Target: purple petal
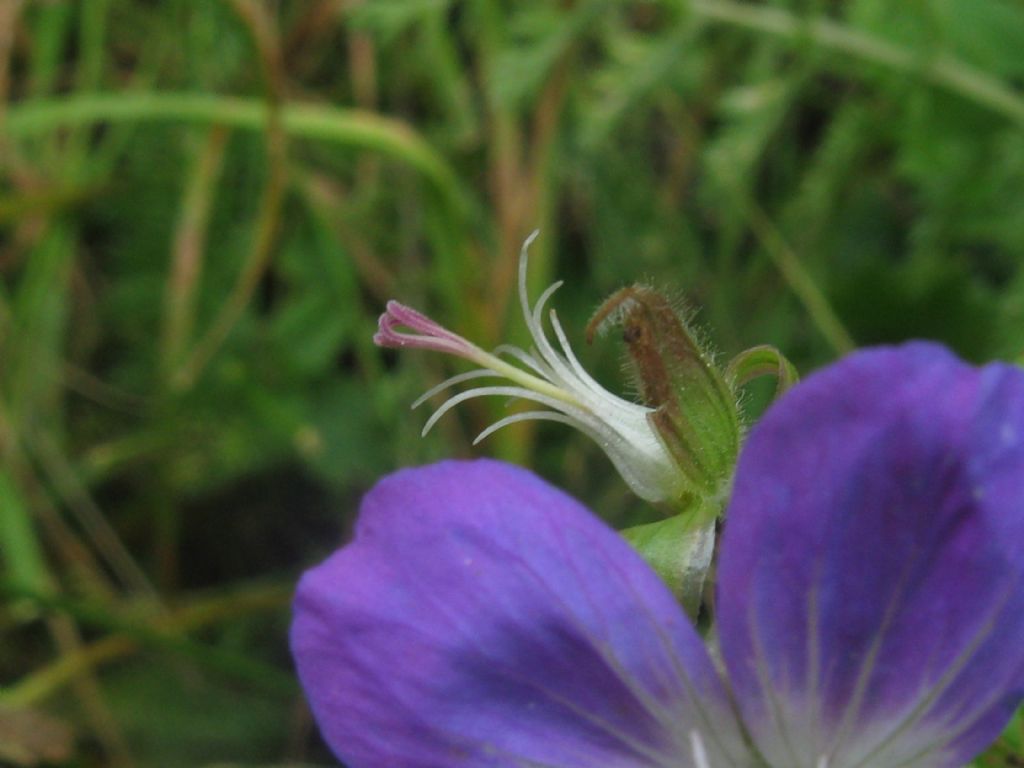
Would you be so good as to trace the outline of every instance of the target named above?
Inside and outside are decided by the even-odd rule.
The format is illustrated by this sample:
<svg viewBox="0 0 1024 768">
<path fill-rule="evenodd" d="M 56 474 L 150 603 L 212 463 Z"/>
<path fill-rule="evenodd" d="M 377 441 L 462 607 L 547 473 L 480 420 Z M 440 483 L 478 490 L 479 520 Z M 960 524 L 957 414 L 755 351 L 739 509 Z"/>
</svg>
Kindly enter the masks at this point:
<svg viewBox="0 0 1024 768">
<path fill-rule="evenodd" d="M 701 642 L 666 588 L 626 543 L 575 501 L 526 471 L 492 461 L 446 462 L 396 473 L 380 482 L 364 499 L 355 541 L 303 577 L 296 600 L 291 643 L 299 673 L 323 734 L 338 756 L 354 768 L 446 768 L 450 766 L 516 766 L 578 768 L 589 766 L 689 766 L 691 731 L 697 731 L 710 754 L 721 755 L 718 738 L 735 747 L 736 737 L 720 684 Z"/>
<path fill-rule="evenodd" d="M 745 721 L 771 765 L 816 766 L 824 755 L 830 768 L 961 765 L 996 737 L 1024 696 L 1024 371 L 1004 365 L 970 368 L 939 346 L 919 343 L 858 353 L 812 377 L 781 400 L 752 432 L 740 461 L 724 534 L 719 571 L 719 618 L 723 652 Z"/>
</svg>

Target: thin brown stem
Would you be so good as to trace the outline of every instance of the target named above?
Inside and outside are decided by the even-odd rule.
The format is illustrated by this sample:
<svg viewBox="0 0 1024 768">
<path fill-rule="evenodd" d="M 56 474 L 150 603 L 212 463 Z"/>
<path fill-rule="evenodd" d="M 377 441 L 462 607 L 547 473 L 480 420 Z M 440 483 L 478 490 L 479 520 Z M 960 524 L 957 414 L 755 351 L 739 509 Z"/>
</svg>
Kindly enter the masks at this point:
<svg viewBox="0 0 1024 768">
<path fill-rule="evenodd" d="M 10 70 L 11 58 L 17 24 L 23 5 L 23 0 L 0 0 L 0 128 L 2 128 L 6 112 L 10 88 Z M 0 161 L 5 161 L 10 157 L 11 149 L 9 142 L 4 132 L 0 129 Z M 0 166 L 6 165 L 6 162 L 0 162 Z"/>
<path fill-rule="evenodd" d="M 78 669 L 70 681 L 73 689 L 82 706 L 87 721 L 101 743 L 110 760 L 110 765 L 116 768 L 130 768 L 134 763 L 126 740 L 116 720 L 108 707 L 98 682 L 92 670 L 88 668 Z M 46 622 L 63 658 L 82 652 L 82 638 L 73 620 L 66 616 L 53 616 Z"/>
<path fill-rule="evenodd" d="M 222 126 L 215 126 L 209 130 L 186 189 L 173 245 L 170 275 L 166 286 L 161 351 L 161 361 L 165 375 L 169 375 L 181 357 L 192 333 L 195 319 L 196 296 L 205 256 L 205 243 L 214 200 L 214 190 L 222 167 L 230 131 Z"/>
<path fill-rule="evenodd" d="M 43 701 L 83 674 L 93 672 L 99 666 L 131 654 L 141 647 L 140 640 L 120 634 L 112 634 L 87 646 L 74 649 L 63 655 L 54 663 L 23 678 L 0 695 L 0 704 L 17 707 L 31 706 Z M 145 624 L 151 629 L 171 635 L 182 634 L 229 619 L 280 610 L 291 600 L 291 589 L 269 586 L 237 591 L 200 600 L 167 613 L 154 616 Z"/>
<path fill-rule="evenodd" d="M 310 50 L 317 38 L 323 35 L 325 31 L 330 29 L 330 24 L 338 15 L 346 4 L 348 0 L 320 0 L 320 2 L 312 3 L 305 12 L 292 26 L 285 36 L 282 45 L 282 57 L 287 68 L 291 70 L 296 66 L 305 51 Z"/>
<path fill-rule="evenodd" d="M 396 284 L 394 271 L 379 257 L 354 228 L 350 226 L 338 212 L 344 210 L 348 191 L 337 179 L 323 173 L 311 172 L 301 177 L 298 187 L 325 226 L 330 227 L 345 247 L 359 276 L 360 280 L 380 306 L 396 295 Z"/>
<path fill-rule="evenodd" d="M 152 599 L 157 599 L 157 594 L 148 577 L 138 564 L 102 511 L 72 465 L 50 436 L 42 432 L 22 435 L 31 454 L 67 507 L 75 516 L 99 552 L 124 585 Z"/>
<path fill-rule="evenodd" d="M 259 209 L 254 239 L 238 279 L 206 334 L 198 341 L 188 359 L 177 371 L 172 382 L 176 388 L 190 388 L 228 338 L 247 308 L 271 262 L 279 228 L 287 177 L 287 135 L 283 126 L 281 109 L 285 96 L 285 77 L 277 31 L 264 6 L 255 0 L 227 0 L 247 28 L 257 49 L 267 89 L 266 155 L 268 167 L 268 175 Z"/>
</svg>

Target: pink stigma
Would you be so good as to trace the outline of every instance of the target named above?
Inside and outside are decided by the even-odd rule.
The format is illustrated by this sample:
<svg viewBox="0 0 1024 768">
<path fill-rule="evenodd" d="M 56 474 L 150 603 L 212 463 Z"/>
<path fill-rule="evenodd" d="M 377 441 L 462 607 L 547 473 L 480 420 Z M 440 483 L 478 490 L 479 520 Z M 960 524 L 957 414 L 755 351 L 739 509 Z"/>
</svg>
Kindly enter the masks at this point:
<svg viewBox="0 0 1024 768">
<path fill-rule="evenodd" d="M 397 348 L 413 348 L 426 349 L 444 352 L 466 358 L 470 358 L 479 350 L 467 340 L 448 330 L 423 314 L 392 299 L 386 306 L 386 311 L 379 317 L 377 333 L 373 337 L 374 343 L 380 347 Z M 417 333 L 409 333 L 397 330 L 401 326 Z"/>
</svg>

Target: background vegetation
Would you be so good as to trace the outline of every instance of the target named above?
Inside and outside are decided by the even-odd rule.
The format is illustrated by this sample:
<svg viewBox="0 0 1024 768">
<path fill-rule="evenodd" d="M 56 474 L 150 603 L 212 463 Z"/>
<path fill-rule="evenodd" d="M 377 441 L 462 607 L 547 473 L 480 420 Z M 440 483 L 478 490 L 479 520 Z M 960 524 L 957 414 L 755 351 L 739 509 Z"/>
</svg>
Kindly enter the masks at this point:
<svg viewBox="0 0 1024 768">
<path fill-rule="evenodd" d="M 601 298 L 639 279 L 685 296 L 698 325 L 725 357 L 758 343 L 774 343 L 805 372 L 856 346 L 919 337 L 941 339 L 968 359 L 1017 358 L 1024 350 L 1024 10 L 1017 0 L 675 0 L 640 2 L 601 0 L 287 0 L 133 1 L 0 0 L 0 682 L 0 762 L 73 766 L 163 766 L 334 762 L 319 743 L 294 681 L 285 644 L 290 591 L 299 572 L 342 541 L 360 493 L 382 472 L 443 456 L 491 454 L 530 464 L 613 519 L 643 514 L 596 447 L 556 426 L 518 425 L 471 449 L 471 437 L 508 407 L 500 402 L 460 408 L 420 440 L 425 415 L 408 404 L 459 366 L 423 353 L 396 355 L 373 348 L 371 337 L 385 299 L 399 296 L 485 346 L 524 338 L 514 302 L 515 254 L 528 231 L 540 227 L 530 275 L 536 287 L 566 278 L 555 304 L 575 339 Z M 603 381 L 622 392 L 621 351 L 611 337 L 580 353 Z M 1019 722 L 983 765 L 1024 765 Z"/>
</svg>

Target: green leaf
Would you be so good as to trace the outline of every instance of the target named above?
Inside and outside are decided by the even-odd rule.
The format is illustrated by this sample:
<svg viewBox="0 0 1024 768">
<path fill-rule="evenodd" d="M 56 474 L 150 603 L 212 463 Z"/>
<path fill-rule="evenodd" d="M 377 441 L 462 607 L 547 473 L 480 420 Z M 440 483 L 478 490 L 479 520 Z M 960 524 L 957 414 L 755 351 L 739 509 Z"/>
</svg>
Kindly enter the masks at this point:
<svg viewBox="0 0 1024 768">
<path fill-rule="evenodd" d="M 7 471 L 0 470 L 0 553 L 5 561 L 7 576 L 12 584 L 36 591 L 44 591 L 49 585 L 48 569 L 36 536 L 28 507 Z"/>
</svg>

